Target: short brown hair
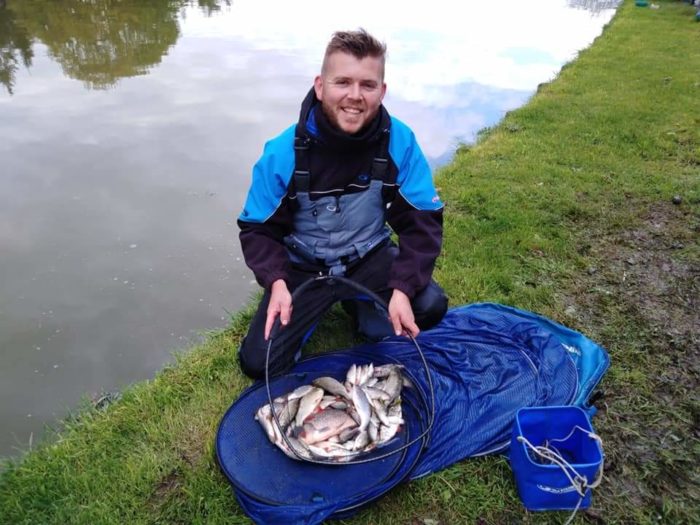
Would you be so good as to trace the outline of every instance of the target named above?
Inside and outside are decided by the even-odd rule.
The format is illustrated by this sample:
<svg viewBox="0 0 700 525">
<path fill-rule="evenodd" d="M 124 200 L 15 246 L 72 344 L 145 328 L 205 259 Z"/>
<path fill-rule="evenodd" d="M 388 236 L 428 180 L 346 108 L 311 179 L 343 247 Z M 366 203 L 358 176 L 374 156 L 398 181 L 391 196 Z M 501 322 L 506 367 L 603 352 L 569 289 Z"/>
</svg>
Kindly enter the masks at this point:
<svg viewBox="0 0 700 525">
<path fill-rule="evenodd" d="M 328 57 L 334 53 L 339 52 L 343 52 L 352 55 L 359 60 L 368 56 L 381 59 L 382 73 L 383 78 L 386 52 L 386 45 L 378 40 L 362 28 L 355 31 L 339 31 L 334 33 L 326 48 L 322 68 L 322 74 L 326 69 Z"/>
</svg>

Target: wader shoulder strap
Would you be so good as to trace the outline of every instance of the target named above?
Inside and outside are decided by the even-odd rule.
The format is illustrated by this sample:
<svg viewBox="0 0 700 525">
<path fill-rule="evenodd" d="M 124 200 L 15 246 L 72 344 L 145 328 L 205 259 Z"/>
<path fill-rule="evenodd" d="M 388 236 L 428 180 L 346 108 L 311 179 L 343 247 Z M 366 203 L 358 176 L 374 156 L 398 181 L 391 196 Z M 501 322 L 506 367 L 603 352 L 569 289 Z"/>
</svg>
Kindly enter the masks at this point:
<svg viewBox="0 0 700 525">
<path fill-rule="evenodd" d="M 295 164 L 294 179 L 295 191 L 300 192 L 308 192 L 310 185 L 310 171 L 309 148 L 311 140 L 305 136 L 299 135 L 297 130 L 295 134 L 294 143 Z"/>
<path fill-rule="evenodd" d="M 294 143 L 295 167 L 293 178 L 296 192 L 308 192 L 310 187 L 310 148 L 311 140 L 306 136 L 300 135 L 297 129 L 295 133 Z M 395 181 L 388 179 L 391 178 L 388 168 L 389 158 L 389 143 L 390 133 L 389 129 L 383 129 L 376 151 L 376 155 L 373 159 L 371 169 L 371 179 L 380 181 L 391 184 Z"/>
<path fill-rule="evenodd" d="M 388 180 L 389 176 L 388 164 L 389 160 L 389 147 L 390 129 L 384 129 L 379 140 L 376 156 L 373 158 L 371 170 L 371 178 L 374 180 L 380 180 L 385 183 L 393 183 L 393 180 Z"/>
</svg>

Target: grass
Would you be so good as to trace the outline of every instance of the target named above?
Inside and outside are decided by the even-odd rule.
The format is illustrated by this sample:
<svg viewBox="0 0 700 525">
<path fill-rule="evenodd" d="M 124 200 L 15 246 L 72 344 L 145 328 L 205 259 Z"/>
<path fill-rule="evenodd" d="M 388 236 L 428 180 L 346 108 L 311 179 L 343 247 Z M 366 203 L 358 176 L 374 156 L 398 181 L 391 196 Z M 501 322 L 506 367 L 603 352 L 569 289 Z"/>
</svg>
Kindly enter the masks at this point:
<svg viewBox="0 0 700 525">
<path fill-rule="evenodd" d="M 589 335 L 609 350 L 613 364 L 602 385 L 605 392 L 594 425 L 603 438 L 608 463 L 603 484 L 594 493 L 592 509 L 575 517 L 578 523 L 697 523 L 700 507 L 700 486 L 698 296 L 700 209 L 700 52 L 700 26 L 693 19 L 694 12 L 685 2 L 659 1 L 659 10 L 637 8 L 627 0 L 601 37 L 548 84 L 541 86 L 526 106 L 508 114 L 500 124 L 484 132 L 476 145 L 463 148 L 436 179 L 446 206 L 444 254 L 435 273 L 454 305 L 482 301 L 498 302 L 538 312 Z M 252 315 L 250 309 L 234 315 L 229 329 L 212 335 L 150 381 L 130 387 L 119 400 L 102 410 L 86 406 L 68 419 L 60 432 L 18 460 L 7 462 L 0 478 L 0 522 L 9 524 L 248 523 L 215 462 L 213 446 L 217 423 L 229 405 L 250 382 L 238 370 L 234 353 Z M 562 523 L 568 513 L 527 514 L 518 500 L 507 461 L 500 456 L 464 461 L 426 478 L 402 486 L 343 524 Z M 349 321 L 336 310 L 323 323 L 310 343 L 311 350 L 352 344 Z"/>
</svg>

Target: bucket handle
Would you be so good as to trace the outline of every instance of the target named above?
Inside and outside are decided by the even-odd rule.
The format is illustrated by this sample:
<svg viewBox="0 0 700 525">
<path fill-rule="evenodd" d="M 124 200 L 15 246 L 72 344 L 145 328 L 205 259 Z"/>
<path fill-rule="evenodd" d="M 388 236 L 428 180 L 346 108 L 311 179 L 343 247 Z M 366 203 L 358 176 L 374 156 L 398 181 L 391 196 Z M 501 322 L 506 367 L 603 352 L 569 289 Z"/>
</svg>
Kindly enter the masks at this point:
<svg viewBox="0 0 700 525">
<path fill-rule="evenodd" d="M 602 481 L 604 468 L 604 456 L 601 457 L 601 463 L 596 473 L 596 478 L 592 483 L 588 483 L 587 477 L 579 474 L 573 466 L 554 449 L 548 446 L 548 442 L 555 441 L 564 441 L 573 435 L 576 430 L 580 430 L 596 441 L 602 446 L 602 440 L 599 435 L 584 428 L 576 424 L 568 435 L 562 438 L 553 438 L 546 441 L 544 446 L 535 446 L 528 439 L 521 435 L 517 436 L 517 441 L 523 444 L 535 454 L 542 458 L 551 462 L 560 467 L 569 480 L 572 486 L 579 495 L 579 499 L 572 513 L 564 525 L 569 525 L 575 516 L 585 496 L 588 489 L 592 489 L 598 487 Z"/>
<path fill-rule="evenodd" d="M 273 323 L 266 352 L 265 369 L 265 384 L 272 415 L 278 430 L 286 444 L 295 456 L 300 460 L 316 464 L 344 466 L 371 462 L 381 460 L 404 450 L 423 439 L 431 432 L 435 416 L 435 398 L 431 375 L 426 358 L 415 338 L 409 332 L 407 335 L 419 353 L 425 372 L 430 398 L 430 416 L 428 424 L 424 431 L 415 438 L 395 450 L 366 459 L 343 461 L 323 460 L 301 456 L 283 431 L 277 414 L 274 408 L 269 379 L 269 362 L 273 336 L 277 334 L 281 324 L 278 316 Z M 292 293 L 292 302 L 313 284 L 323 281 L 332 280 L 342 283 L 369 297 L 374 302 L 382 308 L 388 316 L 388 308 L 386 304 L 377 294 L 360 284 L 347 278 L 336 275 L 320 275 L 303 283 Z"/>
</svg>

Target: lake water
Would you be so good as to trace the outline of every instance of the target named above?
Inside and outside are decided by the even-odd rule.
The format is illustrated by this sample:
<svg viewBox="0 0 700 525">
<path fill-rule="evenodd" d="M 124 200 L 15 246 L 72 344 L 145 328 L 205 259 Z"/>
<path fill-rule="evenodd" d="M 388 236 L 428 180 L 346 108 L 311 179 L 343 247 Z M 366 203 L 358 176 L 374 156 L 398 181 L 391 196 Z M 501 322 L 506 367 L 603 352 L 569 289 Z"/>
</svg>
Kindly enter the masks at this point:
<svg viewBox="0 0 700 525">
<path fill-rule="evenodd" d="M 200 340 L 202 331 L 225 327 L 230 314 L 248 302 L 258 288 L 241 259 L 235 222 L 247 190 L 250 170 L 266 140 L 296 120 L 301 101 L 318 70 L 325 45 L 334 30 L 364 27 L 388 44 L 386 107 L 412 127 L 433 167 L 448 162 L 459 142 L 472 142 L 478 130 L 497 123 L 507 111 L 519 106 L 599 34 L 614 12 L 615 1 L 503 0 L 498 2 L 398 1 L 357 0 L 351 5 L 320 1 L 225 0 L 129 0 L 0 0 L 0 456 L 14 456 L 40 438 L 44 427 L 62 417 L 84 397 L 94 398 L 151 376 L 172 358 L 172 352 Z"/>
</svg>

